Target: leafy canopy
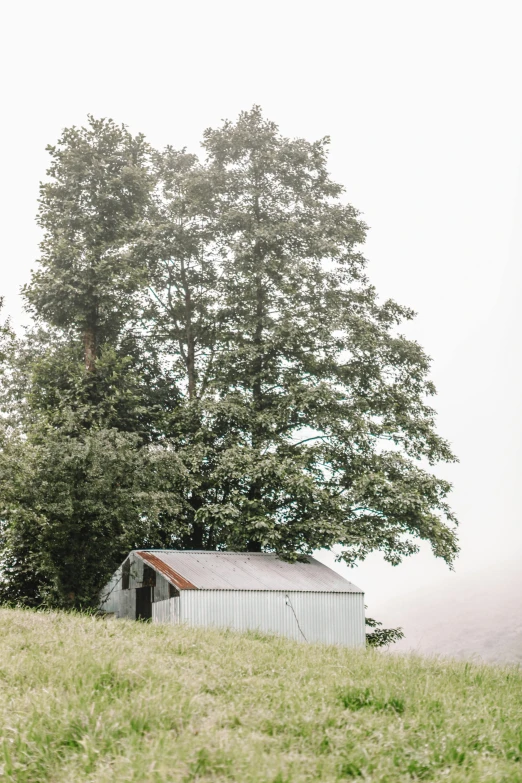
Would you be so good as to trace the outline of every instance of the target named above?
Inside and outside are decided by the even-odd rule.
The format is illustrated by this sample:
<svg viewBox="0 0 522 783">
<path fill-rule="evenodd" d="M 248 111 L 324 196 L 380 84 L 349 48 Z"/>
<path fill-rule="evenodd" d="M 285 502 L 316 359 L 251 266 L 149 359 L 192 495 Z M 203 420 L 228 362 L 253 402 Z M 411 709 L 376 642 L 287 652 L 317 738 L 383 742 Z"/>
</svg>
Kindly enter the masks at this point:
<svg viewBox="0 0 522 783">
<path fill-rule="evenodd" d="M 167 359 L 172 356 L 181 399 L 170 420 L 170 441 L 191 475 L 185 498 L 188 545 L 242 549 L 274 549 L 287 555 L 340 544 L 349 563 L 379 548 L 393 564 L 416 550 L 418 539 L 429 540 L 436 555 L 451 563 L 457 549 L 454 531 L 441 520 L 455 521 L 445 500 L 450 486 L 420 466 L 454 459 L 448 444 L 435 433 L 433 410 L 426 401 L 435 391 L 428 377 L 429 361 L 419 345 L 398 333 L 397 326 L 414 313 L 389 300 L 381 304 L 367 278 L 361 249 L 366 230 L 355 209 L 343 201 L 343 189 L 331 180 L 326 168 L 328 139 L 314 143 L 287 139 L 256 108 L 204 135 L 205 162 L 167 149 L 159 169 L 159 209 L 152 215 L 151 238 L 146 254 L 150 268 L 151 328 Z"/>
<path fill-rule="evenodd" d="M 33 595 L 49 595 L 51 600 L 95 602 L 97 589 L 129 546 L 159 545 L 177 547 L 275 551 L 288 558 L 337 545 L 350 565 L 377 549 L 393 564 L 416 551 L 420 540 L 429 541 L 435 555 L 451 564 L 458 550 L 454 517 L 446 501 L 451 486 L 432 473 L 432 466 L 455 459 L 448 444 L 436 433 L 428 357 L 417 343 L 401 335 L 400 324 L 414 317 L 412 311 L 390 300 L 382 302 L 367 277 L 363 246 L 367 228 L 327 169 L 328 140 L 287 139 L 256 107 L 204 134 L 202 160 L 184 150 L 157 150 L 110 121 L 89 119 L 89 127 L 65 130 L 56 147 L 49 147 L 52 163 L 41 191 L 39 220 L 44 232 L 40 263 L 24 293 L 38 327 L 18 351 L 12 398 L 23 402 L 18 428 L 0 455 L 6 466 L 2 486 L 4 559 L 13 575 L 23 560 L 37 577 Z M 23 488 L 10 469 L 15 460 L 23 466 Z"/>
</svg>

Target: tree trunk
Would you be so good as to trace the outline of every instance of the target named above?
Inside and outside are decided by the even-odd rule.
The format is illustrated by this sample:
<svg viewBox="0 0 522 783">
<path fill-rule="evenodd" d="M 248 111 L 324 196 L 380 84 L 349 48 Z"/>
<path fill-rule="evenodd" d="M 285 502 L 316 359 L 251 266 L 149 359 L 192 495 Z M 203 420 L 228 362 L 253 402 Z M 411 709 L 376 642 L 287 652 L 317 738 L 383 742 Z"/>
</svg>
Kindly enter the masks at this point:
<svg viewBox="0 0 522 783">
<path fill-rule="evenodd" d="M 194 337 L 192 319 L 192 302 L 190 286 L 187 276 L 184 260 L 181 257 L 180 264 L 181 281 L 183 286 L 185 309 L 185 327 L 187 348 L 186 357 L 186 362 L 189 400 L 194 400 L 196 396 L 195 342 Z M 195 549 L 204 549 L 205 526 L 194 520 L 192 527 L 191 546 Z M 202 507 L 204 501 L 202 497 L 196 494 L 193 494 L 190 502 L 193 509 L 194 517 L 198 509 Z"/>
<path fill-rule="evenodd" d="M 96 358 L 96 331 L 94 327 L 90 326 L 84 330 L 84 357 L 85 367 L 88 372 L 92 372 L 95 370 Z"/>
<path fill-rule="evenodd" d="M 258 424 L 258 416 L 262 410 L 262 376 L 264 367 L 263 346 L 263 335 L 265 308 L 265 291 L 263 285 L 262 265 L 263 261 L 263 252 L 258 238 L 256 238 L 254 248 L 254 257 L 256 269 L 255 284 L 255 327 L 253 341 L 255 352 L 253 367 L 254 374 L 253 378 L 252 391 L 254 418 L 252 430 L 252 446 L 255 451 L 261 447 L 263 439 L 263 430 Z M 260 481 L 256 479 L 251 482 L 248 495 L 257 512 L 262 504 L 262 494 Z M 258 540 L 252 539 L 247 542 L 247 551 L 260 552 L 262 548 L 261 544 Z M 256 194 L 254 204 L 255 225 L 259 226 L 261 222 L 258 195 Z"/>
<path fill-rule="evenodd" d="M 185 306 L 185 323 L 187 347 L 186 361 L 188 385 L 188 394 L 191 401 L 196 395 L 196 380 L 195 357 L 195 345 L 192 320 L 192 304 L 190 287 L 187 279 L 185 265 L 182 258 L 180 264 L 181 278 L 184 292 Z"/>
<path fill-rule="evenodd" d="M 252 389 L 254 413 L 259 413 L 261 409 L 262 391 L 262 377 L 263 365 L 262 344 L 264 321 L 265 299 L 265 292 L 263 286 L 262 266 L 263 262 L 263 253 L 259 238 L 256 236 L 253 252 L 255 268 L 255 305 L 256 309 L 255 318 L 255 327 L 253 340 L 255 351 L 253 366 L 254 376 Z M 260 228 L 261 220 L 258 194 L 256 193 L 254 200 L 254 214 L 256 227 Z M 260 434 L 255 421 L 252 433 L 252 444 L 255 449 Z"/>
<path fill-rule="evenodd" d="M 183 548 L 201 550 L 209 548 L 208 546 L 205 546 L 205 526 L 195 521 L 196 512 L 203 506 L 203 498 L 199 495 L 193 493 L 190 498 L 189 502 L 192 508 L 192 514 L 193 516 L 191 528 L 191 533 L 183 538 Z"/>
</svg>

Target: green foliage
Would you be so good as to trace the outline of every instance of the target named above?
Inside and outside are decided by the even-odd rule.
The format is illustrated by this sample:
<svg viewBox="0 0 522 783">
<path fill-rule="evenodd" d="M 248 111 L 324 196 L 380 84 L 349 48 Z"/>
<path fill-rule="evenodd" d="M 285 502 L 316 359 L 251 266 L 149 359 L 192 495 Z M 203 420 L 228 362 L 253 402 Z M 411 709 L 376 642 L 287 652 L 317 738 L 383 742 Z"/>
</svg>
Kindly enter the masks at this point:
<svg viewBox="0 0 522 783">
<path fill-rule="evenodd" d="M 92 429 L 70 435 L 63 431 L 43 427 L 32 431 L 30 440 L 11 440 L 3 454 L 1 479 L 3 527 L 1 533 L 4 581 L 0 582 L 0 598 L 36 605 L 44 604 L 85 607 L 97 604 L 100 585 L 112 574 L 114 563 L 123 560 L 128 551 L 139 546 L 162 546 L 166 532 L 159 519 L 166 510 L 173 514 L 172 493 L 165 492 L 165 486 L 170 486 L 176 470 L 175 460 L 164 453 L 137 448 L 137 436 L 112 429 Z"/>
<path fill-rule="evenodd" d="M 88 128 L 66 128 L 57 144 L 47 148 L 52 161 L 47 173 L 49 179 L 41 184 L 38 222 L 44 232 L 38 269 L 33 273 L 31 283 L 25 287 L 26 300 L 37 320 L 50 325 L 71 330 L 88 341 L 87 348 L 95 353 L 106 339 L 116 340 L 121 328 L 134 313 L 133 297 L 142 283 L 141 267 L 134 255 L 133 248 L 153 183 L 147 169 L 149 149 L 142 135 L 133 137 L 124 126 L 118 126 L 110 120 L 99 120 L 89 117 Z"/>
<path fill-rule="evenodd" d="M 13 410 L 12 412 L 10 389 L 12 385 L 14 368 L 13 367 L 13 358 L 16 352 L 16 338 L 11 328 L 9 320 L 4 321 L 0 319 L 0 455 L 4 443 L 9 436 L 13 423 Z M 3 305 L 3 298 L 0 296 L 0 316 L 1 316 Z"/>
<path fill-rule="evenodd" d="M 0 368 L 4 369 L 4 364 L 8 355 L 8 348 L 13 336 L 10 326 L 9 321 L 4 322 L 0 321 Z M 3 298 L 0 296 L 0 313 L 3 306 Z"/>
<path fill-rule="evenodd" d="M 257 107 L 204 134 L 205 159 L 169 147 L 160 153 L 113 121 L 89 119 L 88 127 L 66 129 L 55 146 L 48 147 L 52 162 L 41 190 L 39 221 L 44 233 L 39 264 L 24 292 L 38 327 L 11 351 L 2 404 L 10 423 L 0 458 L 0 500 L 6 596 L 66 604 L 72 594 L 77 607 L 95 599 L 95 585 L 131 542 L 161 541 L 163 546 L 275 551 L 287 559 L 340 544 L 343 559 L 351 564 L 377 549 L 393 564 L 417 551 L 419 539 L 430 543 L 435 555 L 451 564 L 458 550 L 454 517 L 446 501 L 451 486 L 431 472 L 430 465 L 454 459 L 448 444 L 436 434 L 428 358 L 418 344 L 400 335 L 400 324 L 414 313 L 392 301 L 380 302 L 366 275 L 362 248 L 367 228 L 327 171 L 328 138 L 313 143 L 284 137 Z M 13 581 L 25 569 L 32 588 Z M 69 566 L 58 566 L 71 540 Z M 70 575 L 87 580 L 84 593 Z"/>
<path fill-rule="evenodd" d="M 392 628 L 390 629 L 382 628 L 382 623 L 371 618 L 366 617 L 365 622 L 367 626 L 373 628 L 374 630 L 366 634 L 366 642 L 369 647 L 385 647 L 398 641 L 404 637 L 404 633 L 401 628 Z"/>
<path fill-rule="evenodd" d="M 134 782 L 171 783 L 226 781 L 241 783 L 334 783 L 345 780 L 397 783 L 444 781 L 451 783 L 519 783 L 522 758 L 522 674 L 520 669 L 338 648 L 206 629 L 104 620 L 67 613 L 4 610 L 0 610 L 0 777 L 6 783 Z"/>
<path fill-rule="evenodd" d="M 168 370 L 160 364 L 153 346 L 149 346 L 137 326 L 140 315 L 139 302 L 146 276 L 135 248 L 154 182 L 148 163 L 150 151 L 142 136 L 134 137 L 111 121 L 89 119 L 89 127 L 66 129 L 55 147 L 48 147 L 52 162 L 41 188 L 39 222 L 44 231 L 39 267 L 23 293 L 39 327 L 11 352 L 9 383 L 5 384 L 2 407 L 12 426 L 6 431 L 0 457 L 0 531 L 1 567 L 0 598 L 12 602 L 83 607 L 97 604 L 99 589 L 129 549 L 139 546 L 163 546 L 169 537 L 170 521 L 179 510 L 176 485 L 180 475 L 173 450 L 156 446 L 163 433 L 163 423 L 177 397 Z"/>
<path fill-rule="evenodd" d="M 390 301 L 381 304 L 366 277 L 361 247 L 366 230 L 355 209 L 342 201 L 342 188 L 330 179 L 326 169 L 327 139 L 315 143 L 286 139 L 256 108 L 204 135 L 207 159 L 202 166 L 189 156 L 168 150 L 160 174 L 161 208 L 154 208 L 148 253 L 151 271 L 153 313 L 151 328 L 157 330 L 156 344 L 168 334 L 165 356 L 173 356 L 179 382 L 180 406 L 172 412 L 170 439 L 190 475 L 186 496 L 186 518 L 193 532 L 181 545 L 279 551 L 285 556 L 341 543 L 345 561 L 352 563 L 378 548 L 394 564 L 417 550 L 417 539 L 429 540 L 436 555 L 451 563 L 457 551 L 452 515 L 446 501 L 450 486 L 420 466 L 419 459 L 429 463 L 454 459 L 448 446 L 434 431 L 434 412 L 425 401 L 435 391 L 427 376 L 430 362 L 420 347 L 396 332 L 401 320 L 413 317 L 411 311 Z"/>
<path fill-rule="evenodd" d="M 376 696 L 370 688 L 350 688 L 343 690 L 340 694 L 340 700 L 345 708 L 354 711 L 364 708 L 369 708 L 375 711 L 390 710 L 398 714 L 402 714 L 405 708 L 404 701 L 401 697 L 386 697 Z"/>
</svg>

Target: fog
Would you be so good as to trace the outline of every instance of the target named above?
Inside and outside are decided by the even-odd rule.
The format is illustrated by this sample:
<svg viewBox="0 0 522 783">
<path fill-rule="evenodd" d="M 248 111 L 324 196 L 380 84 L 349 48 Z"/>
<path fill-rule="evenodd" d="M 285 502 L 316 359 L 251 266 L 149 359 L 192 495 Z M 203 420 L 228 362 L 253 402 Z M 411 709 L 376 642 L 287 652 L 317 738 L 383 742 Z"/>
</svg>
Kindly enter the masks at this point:
<svg viewBox="0 0 522 783">
<path fill-rule="evenodd" d="M 394 569 L 375 554 L 348 576 L 365 590 L 371 615 L 400 624 L 433 599 L 449 625 L 437 634 L 451 638 L 452 606 L 460 601 L 469 616 L 481 615 L 479 585 L 488 580 L 499 608 L 520 597 L 517 563 L 522 552 L 519 492 L 522 442 L 520 301 L 522 236 L 521 140 L 522 134 L 520 11 L 517 3 L 443 2 L 432 4 L 413 2 L 274 3 L 206 2 L 58 2 L 2 4 L 2 81 L 2 276 L 0 292 L 17 329 L 27 320 L 18 293 L 37 257 L 38 232 L 34 220 L 39 183 L 47 165 L 45 145 L 55 142 L 64 126 L 83 123 L 88 112 L 127 123 L 133 132 L 142 131 L 154 145 L 197 148 L 203 129 L 259 103 L 286 135 L 313 138 L 331 135 L 330 169 L 371 228 L 366 248 L 370 276 L 381 295 L 413 307 L 419 315 L 407 329 L 433 357 L 432 377 L 436 384 L 439 431 L 451 442 L 461 462 L 437 470 L 454 484 L 452 503 L 460 520 L 461 555 L 452 573 L 424 547 L 418 555 Z M 430 627 L 431 610 L 412 624 Z M 491 633 L 503 632 L 492 608 Z M 334 556 L 325 552 L 320 557 L 330 564 Z"/>
</svg>

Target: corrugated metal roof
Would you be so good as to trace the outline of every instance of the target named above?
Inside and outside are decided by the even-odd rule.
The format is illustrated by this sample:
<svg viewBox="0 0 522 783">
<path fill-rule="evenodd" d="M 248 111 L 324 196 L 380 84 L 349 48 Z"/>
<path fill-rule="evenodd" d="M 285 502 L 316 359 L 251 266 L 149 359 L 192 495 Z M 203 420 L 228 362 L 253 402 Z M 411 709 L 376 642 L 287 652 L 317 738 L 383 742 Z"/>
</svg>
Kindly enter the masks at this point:
<svg viewBox="0 0 522 783">
<path fill-rule="evenodd" d="M 135 553 L 163 574 L 180 589 L 223 590 L 260 590 L 283 591 L 334 592 L 362 592 L 359 588 L 328 567 L 308 555 L 307 562 L 290 563 L 280 560 L 275 553 L 247 553 L 203 551 L 157 550 L 142 550 Z"/>
</svg>

